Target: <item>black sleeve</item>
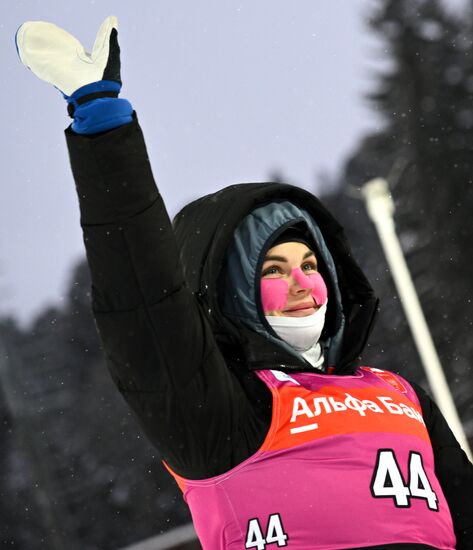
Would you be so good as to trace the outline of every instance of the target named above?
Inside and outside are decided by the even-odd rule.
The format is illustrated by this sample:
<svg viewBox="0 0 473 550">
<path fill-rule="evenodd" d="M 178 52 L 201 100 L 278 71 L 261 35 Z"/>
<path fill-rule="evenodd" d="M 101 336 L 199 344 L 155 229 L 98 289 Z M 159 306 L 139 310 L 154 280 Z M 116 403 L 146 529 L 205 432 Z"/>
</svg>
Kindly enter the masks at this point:
<svg viewBox="0 0 473 550">
<path fill-rule="evenodd" d="M 235 444 L 241 437 L 241 425 L 249 432 L 256 430 L 258 438 L 263 433 L 243 387 L 227 367 L 215 342 L 205 315 L 185 283 L 173 230 L 162 200 L 153 179 L 142 134 L 135 115 L 133 122 L 105 133 L 89 136 L 78 135 L 68 129 L 66 135 L 71 164 L 79 199 L 84 242 L 92 280 L 92 307 L 107 363 L 114 381 L 137 417 L 144 431 L 169 465 L 179 474 L 191 478 L 209 477 L 228 469 L 246 458 L 251 449 Z"/>
<path fill-rule="evenodd" d="M 450 509 L 457 539 L 457 550 L 473 550 L 473 466 L 456 440 L 445 419 L 436 404 L 422 388 L 416 384 L 410 382 L 415 390 L 420 402 L 424 418 L 433 448 L 435 463 L 435 470 Z"/>
</svg>

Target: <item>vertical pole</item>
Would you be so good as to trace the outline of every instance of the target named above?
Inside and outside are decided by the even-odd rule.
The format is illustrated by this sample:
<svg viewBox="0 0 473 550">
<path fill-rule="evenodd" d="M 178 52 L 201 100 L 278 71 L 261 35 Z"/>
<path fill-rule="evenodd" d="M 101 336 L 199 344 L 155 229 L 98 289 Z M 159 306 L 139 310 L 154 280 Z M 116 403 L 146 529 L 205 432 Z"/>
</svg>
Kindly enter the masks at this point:
<svg viewBox="0 0 473 550">
<path fill-rule="evenodd" d="M 396 233 L 393 217 L 394 205 L 385 179 L 377 178 L 368 182 L 363 186 L 362 191 L 368 214 L 376 228 L 407 319 L 433 395 L 451 429 L 470 461 L 473 461 L 472 454 L 452 397 L 430 333 Z"/>
</svg>

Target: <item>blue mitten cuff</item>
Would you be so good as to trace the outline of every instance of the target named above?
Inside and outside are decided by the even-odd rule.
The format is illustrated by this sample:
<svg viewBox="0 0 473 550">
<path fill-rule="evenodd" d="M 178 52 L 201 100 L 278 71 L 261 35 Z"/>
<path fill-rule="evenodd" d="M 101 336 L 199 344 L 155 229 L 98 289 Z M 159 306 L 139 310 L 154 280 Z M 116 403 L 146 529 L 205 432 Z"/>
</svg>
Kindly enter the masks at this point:
<svg viewBox="0 0 473 550">
<path fill-rule="evenodd" d="M 103 80 L 97 82 L 91 83 L 84 86 L 75 91 L 71 96 L 63 95 L 68 104 L 68 113 L 73 119 L 72 130 L 79 134 L 92 134 L 99 133 L 132 122 L 133 109 L 129 101 L 125 99 L 117 98 L 121 88 L 121 82 Z"/>
</svg>

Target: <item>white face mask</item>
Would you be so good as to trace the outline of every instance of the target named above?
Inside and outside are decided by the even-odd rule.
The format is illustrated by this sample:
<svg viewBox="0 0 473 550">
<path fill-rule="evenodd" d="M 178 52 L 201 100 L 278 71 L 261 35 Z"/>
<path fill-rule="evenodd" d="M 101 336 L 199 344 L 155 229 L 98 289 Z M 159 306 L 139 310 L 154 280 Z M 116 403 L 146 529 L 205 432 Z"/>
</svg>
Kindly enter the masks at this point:
<svg viewBox="0 0 473 550">
<path fill-rule="evenodd" d="M 327 302 L 313 314 L 303 317 L 275 316 L 265 316 L 267 321 L 279 337 L 290 345 L 296 350 L 300 352 L 305 352 L 317 343 L 320 338 L 324 326 Z"/>
</svg>

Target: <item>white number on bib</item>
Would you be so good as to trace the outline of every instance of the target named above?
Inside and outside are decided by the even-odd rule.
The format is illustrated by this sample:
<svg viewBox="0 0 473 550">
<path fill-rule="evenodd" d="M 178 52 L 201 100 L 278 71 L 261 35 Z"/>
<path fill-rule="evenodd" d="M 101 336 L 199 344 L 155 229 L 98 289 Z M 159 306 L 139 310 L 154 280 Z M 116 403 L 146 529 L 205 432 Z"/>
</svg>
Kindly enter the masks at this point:
<svg viewBox="0 0 473 550">
<path fill-rule="evenodd" d="M 411 452 L 409 466 L 409 486 L 412 498 L 416 498 L 425 499 L 430 510 L 438 510 L 437 497 L 435 493 L 432 489 L 423 466 L 421 454 Z"/>
<path fill-rule="evenodd" d="M 408 483 L 405 482 L 398 464 L 393 450 L 389 449 L 383 449 L 378 451 L 377 463 L 374 472 L 371 485 L 371 491 L 373 496 L 377 498 L 393 498 L 394 502 L 397 507 L 411 507 L 410 498 L 418 498 L 426 500 L 427 505 L 429 509 L 438 511 L 437 497 L 431 486 L 423 466 L 421 454 L 411 451 L 409 458 L 409 479 Z"/>
<path fill-rule="evenodd" d="M 267 528 L 266 537 L 264 537 L 258 519 L 251 519 L 248 524 L 247 537 L 245 547 L 246 549 L 255 548 L 258 550 L 265 550 L 267 544 L 277 543 L 279 547 L 287 546 L 287 542 L 288 536 L 285 534 L 279 514 L 272 514 L 269 518 Z"/>
</svg>

